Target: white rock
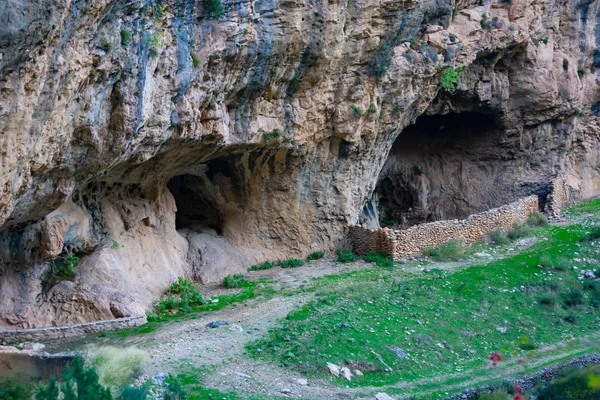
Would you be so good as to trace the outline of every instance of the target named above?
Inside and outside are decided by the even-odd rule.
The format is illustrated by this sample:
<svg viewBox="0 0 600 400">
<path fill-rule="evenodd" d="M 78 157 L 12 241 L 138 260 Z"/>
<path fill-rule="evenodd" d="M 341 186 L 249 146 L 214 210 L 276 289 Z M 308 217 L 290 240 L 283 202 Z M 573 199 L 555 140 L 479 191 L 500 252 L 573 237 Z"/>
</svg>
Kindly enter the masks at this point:
<svg viewBox="0 0 600 400">
<path fill-rule="evenodd" d="M 376 400 L 394 400 L 393 397 L 392 397 L 385 393 L 381 392 L 379 393 L 377 393 L 375 397 Z"/>
<path fill-rule="evenodd" d="M 298 384 L 304 386 L 308 385 L 308 380 L 304 378 L 300 378 L 296 380 Z"/>
<path fill-rule="evenodd" d="M 350 369 L 346 367 L 341 367 L 340 371 L 343 376 L 346 380 L 351 381 L 353 375 Z"/>
<path fill-rule="evenodd" d="M 340 375 L 340 368 L 338 365 L 328 362 L 327 363 L 327 368 L 329 369 L 330 373 L 337 377 Z"/>
</svg>

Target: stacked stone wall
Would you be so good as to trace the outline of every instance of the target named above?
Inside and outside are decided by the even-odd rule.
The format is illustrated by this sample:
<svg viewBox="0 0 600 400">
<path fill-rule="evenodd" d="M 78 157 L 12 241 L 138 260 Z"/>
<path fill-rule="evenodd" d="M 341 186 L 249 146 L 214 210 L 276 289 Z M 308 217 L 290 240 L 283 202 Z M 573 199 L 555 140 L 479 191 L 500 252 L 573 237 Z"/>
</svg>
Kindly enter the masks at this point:
<svg viewBox="0 0 600 400">
<path fill-rule="evenodd" d="M 141 325 L 147 322 L 146 315 L 109 320 L 105 320 L 86 323 L 55 327 L 39 328 L 11 330 L 0 330 L 0 342 L 9 343 L 34 340 L 47 339 L 57 339 L 77 336 L 89 333 L 101 333 L 101 332 L 128 328 Z"/>
<path fill-rule="evenodd" d="M 550 217 L 558 217 L 562 208 L 572 203 L 572 198 L 567 180 L 564 175 L 559 175 L 552 181 L 551 188 L 551 193 L 548 197 L 545 209 L 545 213 Z"/>
<path fill-rule="evenodd" d="M 443 244 L 453 239 L 461 239 L 465 244 L 470 245 L 478 241 L 484 240 L 489 233 L 497 228 L 507 232 L 516 223 L 523 222 L 533 213 L 539 210 L 537 196 L 530 196 L 504 206 L 471 216 L 463 220 L 456 220 L 440 221 L 414 226 L 404 230 L 395 230 L 388 228 L 372 229 L 362 226 L 355 226 L 350 228 L 350 241 L 355 252 L 362 255 L 374 250 L 391 257 L 397 260 L 420 254 L 426 248 Z"/>
</svg>

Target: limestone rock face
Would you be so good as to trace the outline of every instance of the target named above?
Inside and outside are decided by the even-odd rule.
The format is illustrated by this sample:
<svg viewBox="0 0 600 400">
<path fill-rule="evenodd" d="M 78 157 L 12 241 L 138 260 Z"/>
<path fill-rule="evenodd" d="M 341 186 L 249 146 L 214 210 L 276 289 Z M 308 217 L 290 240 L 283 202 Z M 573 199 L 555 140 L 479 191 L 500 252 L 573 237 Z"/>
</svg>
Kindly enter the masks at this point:
<svg viewBox="0 0 600 400">
<path fill-rule="evenodd" d="M 598 90 L 596 68 L 600 58 L 596 31 L 598 2 L 527 0 L 520 2 L 480 2 L 361 0 L 334 3 L 302 1 L 256 2 L 223 0 L 224 14 L 216 20 L 201 1 L 81 0 L 19 0 L 0 3 L 0 328 L 34 327 L 72 323 L 142 314 L 179 275 L 217 281 L 225 273 L 241 271 L 254 261 L 304 255 L 314 250 L 333 250 L 341 244 L 348 224 L 356 223 L 375 193 L 410 192 L 418 212 L 410 219 L 455 217 L 509 199 L 501 188 L 512 187 L 515 195 L 538 193 L 544 182 L 560 172 L 577 184 L 579 197 L 598 193 Z M 423 125 L 431 143 L 419 136 L 420 116 L 433 118 L 452 115 L 467 121 L 476 114 L 473 137 L 465 136 L 468 127 L 448 120 L 460 140 L 448 142 L 433 129 L 444 131 L 444 121 Z M 447 67 L 463 67 L 454 96 L 440 89 L 440 78 Z M 80 259 L 71 275 L 55 272 L 72 255 Z M 206 254 L 206 260 L 224 257 L 239 262 L 201 263 L 190 254 Z M 217 235 L 198 242 L 198 234 L 209 229 Z M 383 167 L 396 140 L 390 161 Z"/>
</svg>

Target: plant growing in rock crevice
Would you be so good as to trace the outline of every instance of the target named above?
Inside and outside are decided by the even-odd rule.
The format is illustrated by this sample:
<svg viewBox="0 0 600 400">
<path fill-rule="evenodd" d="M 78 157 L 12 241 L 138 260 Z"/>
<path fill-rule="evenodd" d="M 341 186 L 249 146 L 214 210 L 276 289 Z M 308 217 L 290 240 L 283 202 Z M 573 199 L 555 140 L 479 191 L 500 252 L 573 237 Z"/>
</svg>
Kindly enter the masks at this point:
<svg viewBox="0 0 600 400">
<path fill-rule="evenodd" d="M 356 118 L 360 118 L 362 115 L 362 110 L 359 106 L 355 105 L 351 105 L 351 110 L 353 114 Z"/>
<path fill-rule="evenodd" d="M 264 144 L 268 144 L 272 142 L 283 135 L 283 131 L 279 128 L 275 128 L 270 132 L 263 135 L 262 140 Z"/>
<path fill-rule="evenodd" d="M 451 94 L 455 94 L 458 86 L 460 76 L 463 70 L 463 66 L 456 69 L 450 67 L 446 67 L 443 72 L 440 83 L 443 89 L 447 92 Z"/>
<path fill-rule="evenodd" d="M 221 0 L 204 0 L 204 6 L 207 12 L 207 15 L 211 18 L 215 19 L 219 19 L 223 14 L 224 13 L 224 9 Z"/>
</svg>

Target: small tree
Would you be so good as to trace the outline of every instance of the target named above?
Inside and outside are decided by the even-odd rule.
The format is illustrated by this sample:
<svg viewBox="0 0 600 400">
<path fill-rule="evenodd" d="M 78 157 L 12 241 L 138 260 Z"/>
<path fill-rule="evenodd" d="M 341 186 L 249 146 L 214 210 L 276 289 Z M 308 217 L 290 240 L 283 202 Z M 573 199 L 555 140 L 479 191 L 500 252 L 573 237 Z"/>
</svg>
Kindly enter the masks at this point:
<svg viewBox="0 0 600 400">
<path fill-rule="evenodd" d="M 209 17 L 216 19 L 220 18 L 223 15 L 224 11 L 223 6 L 221 0 L 204 0 L 204 5 L 207 11 Z"/>
</svg>

